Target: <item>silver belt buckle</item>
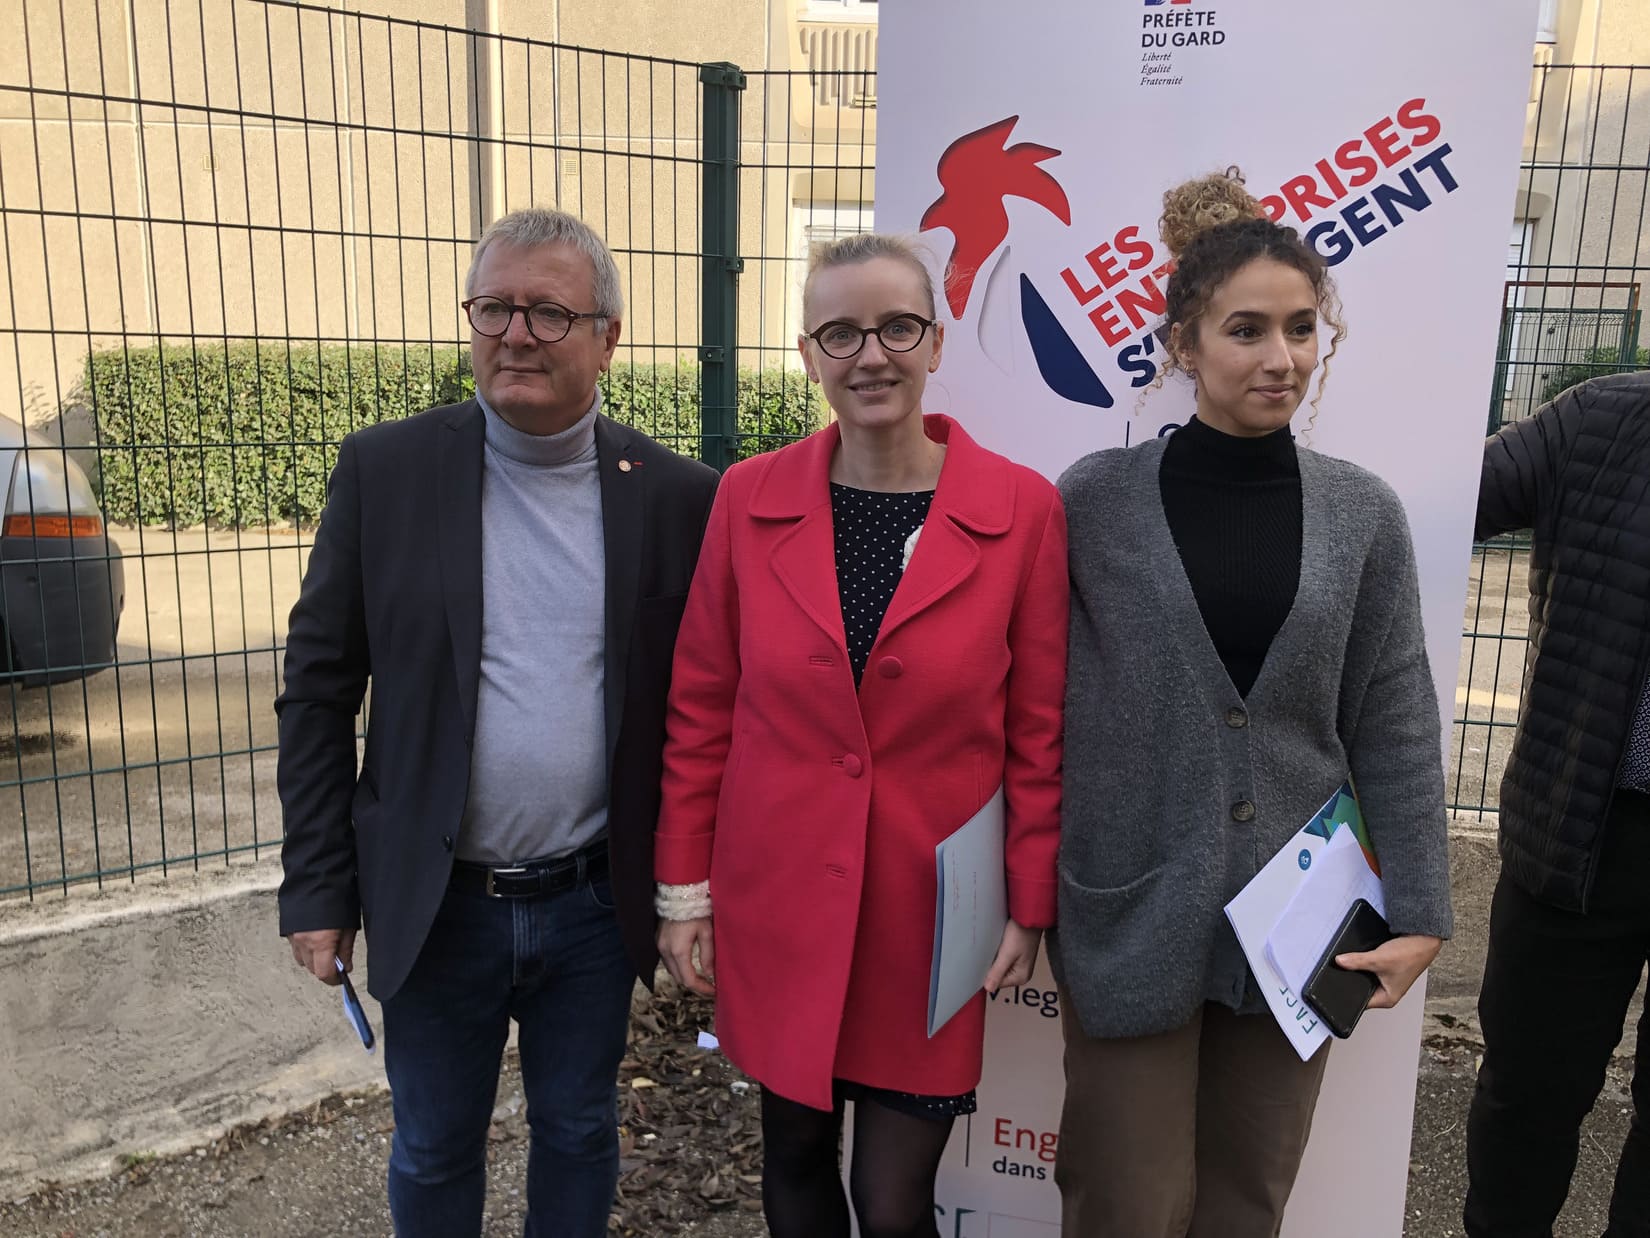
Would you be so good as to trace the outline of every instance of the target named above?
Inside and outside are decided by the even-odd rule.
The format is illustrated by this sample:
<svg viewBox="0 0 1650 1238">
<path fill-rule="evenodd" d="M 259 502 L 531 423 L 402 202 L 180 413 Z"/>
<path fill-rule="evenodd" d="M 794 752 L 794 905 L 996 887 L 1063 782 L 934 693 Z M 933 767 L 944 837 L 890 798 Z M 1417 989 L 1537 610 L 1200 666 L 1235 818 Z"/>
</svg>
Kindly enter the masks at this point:
<svg viewBox="0 0 1650 1238">
<path fill-rule="evenodd" d="M 511 876 L 522 875 L 528 871 L 524 865 L 500 869 L 489 869 L 486 880 L 485 891 L 487 896 L 496 898 L 505 896 L 495 892 L 495 877 L 499 875 Z"/>
</svg>

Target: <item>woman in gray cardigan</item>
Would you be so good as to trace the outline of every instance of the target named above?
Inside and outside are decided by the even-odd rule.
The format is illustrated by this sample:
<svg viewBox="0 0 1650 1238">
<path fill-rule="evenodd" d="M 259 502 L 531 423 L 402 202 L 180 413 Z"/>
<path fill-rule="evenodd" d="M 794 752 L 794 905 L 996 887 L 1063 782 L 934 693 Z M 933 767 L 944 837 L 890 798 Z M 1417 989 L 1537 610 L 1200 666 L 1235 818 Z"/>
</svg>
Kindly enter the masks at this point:
<svg viewBox="0 0 1650 1238">
<path fill-rule="evenodd" d="M 1401 503 L 1386 484 L 1357 466 L 1296 447 L 1288 427 L 1319 364 L 1319 320 L 1343 335 L 1325 262 L 1291 230 L 1266 220 L 1236 178 L 1215 175 L 1166 193 L 1162 233 L 1178 264 L 1167 291 L 1169 357 L 1196 382 L 1197 416 L 1172 436 L 1082 458 L 1059 482 L 1070 522 L 1071 614 L 1058 924 L 1050 950 L 1064 997 L 1067 1090 L 1056 1164 L 1067 1238 L 1260 1238 L 1277 1234 L 1304 1147 L 1328 1051 L 1302 1062 L 1269 1013 L 1222 909 L 1351 774 L 1380 856 L 1393 942 L 1342 961 L 1379 976 L 1374 1008 L 1397 1003 L 1451 933 L 1439 717 L 1425 650 L 1413 552 Z"/>
</svg>

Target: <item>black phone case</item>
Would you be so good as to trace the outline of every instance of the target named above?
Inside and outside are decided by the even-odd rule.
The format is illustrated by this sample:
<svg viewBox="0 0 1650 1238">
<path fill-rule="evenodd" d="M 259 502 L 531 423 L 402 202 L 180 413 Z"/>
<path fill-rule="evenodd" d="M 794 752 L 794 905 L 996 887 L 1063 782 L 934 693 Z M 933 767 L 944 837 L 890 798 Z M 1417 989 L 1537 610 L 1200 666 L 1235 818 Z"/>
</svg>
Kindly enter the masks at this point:
<svg viewBox="0 0 1650 1238">
<path fill-rule="evenodd" d="M 1358 899 L 1352 904 L 1304 987 L 1301 997 L 1336 1037 L 1344 1039 L 1350 1036 L 1379 983 L 1372 973 L 1348 971 L 1335 967 L 1333 960 L 1341 954 L 1366 952 L 1393 938 L 1393 934 L 1383 917 L 1366 900 Z"/>
</svg>

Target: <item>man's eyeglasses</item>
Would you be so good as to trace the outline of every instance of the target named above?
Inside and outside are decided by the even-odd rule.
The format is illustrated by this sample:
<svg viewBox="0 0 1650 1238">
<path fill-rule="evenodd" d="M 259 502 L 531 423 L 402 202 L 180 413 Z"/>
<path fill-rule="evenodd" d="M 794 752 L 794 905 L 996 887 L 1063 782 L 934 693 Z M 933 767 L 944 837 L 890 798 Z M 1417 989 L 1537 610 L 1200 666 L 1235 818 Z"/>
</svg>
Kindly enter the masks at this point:
<svg viewBox="0 0 1650 1238">
<path fill-rule="evenodd" d="M 929 328 L 936 325 L 935 321 L 912 314 L 901 314 L 876 327 L 865 328 L 841 321 L 828 322 L 812 332 L 806 333 L 805 337 L 814 340 L 827 355 L 837 359 L 848 359 L 858 354 L 869 336 L 875 335 L 884 351 L 895 353 L 909 352 L 918 346 Z"/>
<path fill-rule="evenodd" d="M 528 305 L 513 304 L 497 298 L 483 296 L 461 302 L 474 331 L 486 337 L 499 338 L 507 332 L 516 313 L 522 313 L 530 334 L 540 342 L 553 343 L 565 338 L 576 321 L 602 319 L 610 316 L 597 312 L 575 312 L 555 302 L 546 301 Z"/>
</svg>

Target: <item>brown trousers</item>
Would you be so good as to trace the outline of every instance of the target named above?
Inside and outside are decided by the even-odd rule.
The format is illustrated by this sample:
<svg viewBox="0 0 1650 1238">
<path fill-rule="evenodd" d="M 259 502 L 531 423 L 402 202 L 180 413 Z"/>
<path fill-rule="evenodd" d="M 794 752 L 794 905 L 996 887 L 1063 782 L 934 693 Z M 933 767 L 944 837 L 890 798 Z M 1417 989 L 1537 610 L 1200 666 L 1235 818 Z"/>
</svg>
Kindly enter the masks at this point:
<svg viewBox="0 0 1650 1238">
<path fill-rule="evenodd" d="M 1268 1013 L 1240 1016 L 1223 1006 L 1208 1003 L 1186 1026 L 1159 1035 L 1102 1041 L 1085 1036 L 1068 1002 L 1063 1004 L 1066 1088 L 1054 1175 L 1062 1194 L 1062 1238 L 1275 1238 L 1303 1155 L 1329 1049 L 1328 1044 L 1303 1064 Z"/>
</svg>

